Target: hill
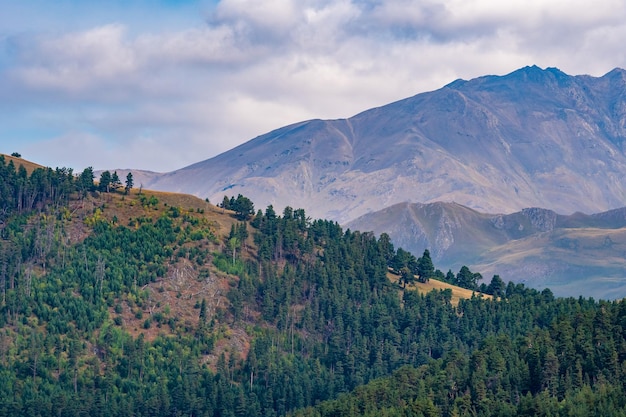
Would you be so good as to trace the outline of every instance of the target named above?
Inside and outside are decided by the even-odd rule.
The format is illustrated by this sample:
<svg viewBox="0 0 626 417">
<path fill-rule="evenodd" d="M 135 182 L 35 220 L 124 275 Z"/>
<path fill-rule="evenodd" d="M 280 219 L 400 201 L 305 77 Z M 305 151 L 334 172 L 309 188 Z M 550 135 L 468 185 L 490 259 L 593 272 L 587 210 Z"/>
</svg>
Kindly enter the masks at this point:
<svg viewBox="0 0 626 417">
<path fill-rule="evenodd" d="M 483 212 L 512 213 L 527 207 L 541 207 L 567 214 L 575 212 L 596 213 L 625 206 L 626 187 L 621 180 L 626 174 L 626 159 L 622 144 L 626 136 L 626 72 L 618 68 L 601 77 L 570 76 L 555 68 L 541 69 L 534 66 L 522 68 L 504 76 L 486 76 L 467 81 L 457 80 L 438 90 L 421 94 L 340 120 L 311 120 L 284 127 L 263 135 L 218 156 L 154 178 L 145 187 L 188 193 L 220 202 L 224 194 L 245 194 L 261 207 L 271 204 L 277 207 L 292 206 L 304 207 L 313 218 L 329 218 L 344 224 L 364 214 L 399 203 L 455 202 Z"/>
<path fill-rule="evenodd" d="M 21 164 L 26 170 L 30 175 L 33 171 L 38 168 L 45 168 L 41 165 L 24 159 L 20 157 L 17 157 L 0 153 L 0 156 L 3 156 L 6 163 L 14 162 L 13 163 L 16 168 L 19 168 Z"/>
<path fill-rule="evenodd" d="M 256 213 L 243 196 L 231 200 L 237 211 L 219 209 L 195 197 L 135 190 L 127 193 L 99 190 L 89 169 L 74 178 L 70 170 L 36 169 L 26 178 L 11 165 L 0 164 L 0 207 L 4 207 L 0 235 L 0 416 L 129 416 L 282 416 L 292 412 L 312 415 L 399 415 L 555 415 L 564 410 L 569 415 L 623 415 L 626 408 L 624 384 L 626 308 L 623 303 L 577 298 L 555 298 L 550 290 L 539 291 L 493 278 L 485 289 L 498 297 L 454 297 L 456 289 L 423 293 L 389 281 L 388 268 L 439 275 L 426 252 L 419 258 L 391 245 L 388 237 L 344 229 L 333 220 L 311 220 L 303 209 L 284 208 L 280 215 L 271 207 Z M 476 274 L 463 267 L 457 275 L 446 277 L 474 289 Z"/>
<path fill-rule="evenodd" d="M 509 214 L 494 214 L 482 213 L 458 204 L 441 202 L 429 204 L 398 204 L 374 213 L 369 213 L 345 225 L 356 230 L 371 230 L 377 234 L 388 233 L 394 243 L 414 253 L 420 253 L 429 248 L 433 259 L 441 268 L 457 270 L 464 264 L 489 276 L 498 274 L 506 281 L 523 282 L 532 287 L 541 289 L 548 287 L 557 294 L 563 296 L 576 296 L 583 294 L 598 298 L 613 299 L 626 297 L 626 261 L 623 256 L 626 250 L 626 209 L 622 208 L 591 215 L 576 213 L 569 215 L 561 215 L 547 209 L 531 208 Z"/>
</svg>

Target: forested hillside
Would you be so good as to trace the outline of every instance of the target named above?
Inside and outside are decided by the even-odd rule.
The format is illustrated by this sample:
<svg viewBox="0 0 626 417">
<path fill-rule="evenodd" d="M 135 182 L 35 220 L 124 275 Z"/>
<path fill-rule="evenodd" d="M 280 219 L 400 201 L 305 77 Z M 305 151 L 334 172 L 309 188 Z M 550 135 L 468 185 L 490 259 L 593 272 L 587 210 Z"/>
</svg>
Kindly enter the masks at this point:
<svg viewBox="0 0 626 417">
<path fill-rule="evenodd" d="M 271 206 L 258 211 L 244 196 L 223 200 L 223 209 L 194 198 L 131 189 L 105 189 L 96 184 L 89 168 L 76 177 L 70 169 L 35 169 L 31 174 L 0 158 L 0 400 L 0 416 L 168 416 L 391 415 L 405 416 L 622 415 L 626 414 L 626 308 L 625 303 L 554 297 L 548 289 L 540 292 L 494 278 L 481 287 L 496 296 L 452 300 L 452 291 L 416 292 L 411 281 L 442 277 L 476 290 L 482 276 L 465 268 L 444 275 L 431 264 L 427 251 L 420 258 L 393 246 L 388 237 L 342 229 L 336 222 L 310 219 L 302 209 L 285 208 L 279 213 Z M 390 268 L 401 278 L 399 284 L 387 279 Z"/>
</svg>

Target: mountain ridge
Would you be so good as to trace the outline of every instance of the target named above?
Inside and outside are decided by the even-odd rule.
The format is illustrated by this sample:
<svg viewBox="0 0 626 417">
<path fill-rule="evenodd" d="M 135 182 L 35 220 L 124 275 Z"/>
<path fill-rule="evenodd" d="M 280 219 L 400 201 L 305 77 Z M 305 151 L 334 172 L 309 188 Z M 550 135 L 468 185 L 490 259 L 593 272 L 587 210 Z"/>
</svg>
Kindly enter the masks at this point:
<svg viewBox="0 0 626 417">
<path fill-rule="evenodd" d="M 183 192 L 217 201 L 226 195 L 247 195 L 261 207 L 271 204 L 277 207 L 296 206 L 305 208 L 313 217 L 333 219 L 343 224 L 360 216 L 403 201 L 427 203 L 436 201 L 453 202 L 487 212 L 514 212 L 530 206 L 544 207 L 563 213 L 604 211 L 623 206 L 626 201 L 626 188 L 620 180 L 626 172 L 626 158 L 622 149 L 626 133 L 626 71 L 615 69 L 601 77 L 570 76 L 555 68 L 541 69 L 533 65 L 502 76 L 484 76 L 467 81 L 457 80 L 435 91 L 423 93 L 359 113 L 347 119 L 325 120 L 315 119 L 286 126 L 257 137 L 222 154 L 169 173 L 154 176 L 145 186 L 153 189 Z"/>
<path fill-rule="evenodd" d="M 428 204 L 410 203 L 400 203 L 363 216 L 350 222 L 345 226 L 355 230 L 371 231 L 376 234 L 387 233 L 395 245 L 414 253 L 420 253 L 426 249 L 430 250 L 433 260 L 444 270 L 457 270 L 465 264 L 474 270 L 480 270 L 486 279 L 496 274 L 506 281 L 523 282 L 534 288 L 550 288 L 556 294 L 564 296 L 575 296 L 584 293 L 597 298 L 611 298 L 626 291 L 626 260 L 623 255 L 626 251 L 626 207 L 589 215 L 578 212 L 568 215 L 559 214 L 551 210 L 540 208 L 526 208 L 515 213 L 503 214 L 483 213 L 456 203 L 437 202 Z"/>
</svg>

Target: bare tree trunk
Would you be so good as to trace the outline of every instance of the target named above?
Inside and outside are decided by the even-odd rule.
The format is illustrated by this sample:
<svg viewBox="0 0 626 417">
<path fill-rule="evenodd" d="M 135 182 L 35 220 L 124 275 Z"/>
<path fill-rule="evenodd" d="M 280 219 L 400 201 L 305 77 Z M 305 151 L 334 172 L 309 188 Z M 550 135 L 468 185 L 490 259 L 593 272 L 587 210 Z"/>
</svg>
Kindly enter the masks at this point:
<svg viewBox="0 0 626 417">
<path fill-rule="evenodd" d="M 103 282 L 105 277 L 105 263 L 101 256 L 98 256 L 98 258 L 96 268 L 96 285 L 99 289 L 99 292 L 102 297 L 103 286 Z"/>
<path fill-rule="evenodd" d="M 26 270 L 25 273 L 25 292 L 28 297 L 30 297 L 31 293 L 32 275 L 32 265 L 29 265 Z"/>
<path fill-rule="evenodd" d="M 6 305 L 6 280 L 7 266 L 7 262 L 5 259 L 0 270 L 0 284 L 2 287 L 2 305 Z"/>
</svg>

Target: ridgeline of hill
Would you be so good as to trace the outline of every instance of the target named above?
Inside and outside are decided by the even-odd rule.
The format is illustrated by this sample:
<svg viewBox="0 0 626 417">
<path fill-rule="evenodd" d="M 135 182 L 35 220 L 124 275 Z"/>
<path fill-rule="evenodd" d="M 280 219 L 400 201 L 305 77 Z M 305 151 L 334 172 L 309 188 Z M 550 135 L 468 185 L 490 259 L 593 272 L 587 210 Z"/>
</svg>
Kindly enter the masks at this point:
<svg viewBox="0 0 626 417">
<path fill-rule="evenodd" d="M 28 160 L 23 159 L 21 156 L 8 155 L 0 153 L 0 156 L 3 156 L 6 164 L 12 163 L 17 170 L 22 165 L 29 175 L 36 169 L 39 168 L 44 169 L 45 167 L 41 165 Z"/>
<path fill-rule="evenodd" d="M 494 278 L 479 286 L 482 276 L 465 268 L 445 275 L 434 268 L 426 251 L 420 258 L 390 244 L 388 236 L 344 230 L 334 221 L 309 219 L 303 209 L 284 208 L 279 215 L 272 206 L 257 211 L 244 195 L 224 200 L 222 209 L 195 198 L 176 194 L 99 189 L 89 169 L 75 177 L 67 170 L 36 169 L 26 176 L 0 158 L 0 348 L 0 416 L 171 416 L 384 415 L 444 416 L 559 415 L 623 415 L 626 410 L 626 304 L 579 298 L 555 298 L 549 290 L 538 291 Z M 458 288 L 423 293 L 411 289 L 431 277 L 458 282 L 474 291 L 480 288 L 498 297 L 463 297 Z M 403 286 L 388 279 L 389 268 L 400 274 Z"/>
</svg>

